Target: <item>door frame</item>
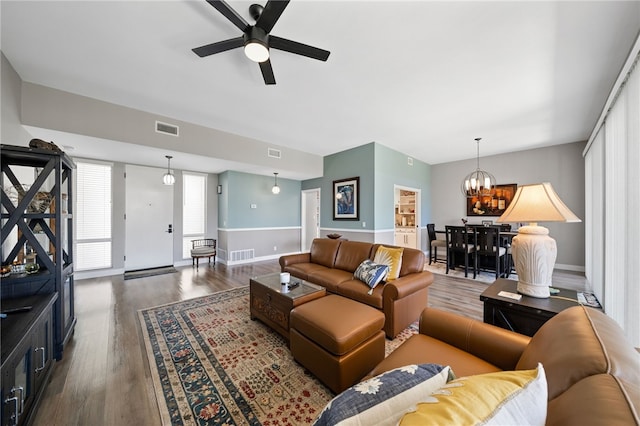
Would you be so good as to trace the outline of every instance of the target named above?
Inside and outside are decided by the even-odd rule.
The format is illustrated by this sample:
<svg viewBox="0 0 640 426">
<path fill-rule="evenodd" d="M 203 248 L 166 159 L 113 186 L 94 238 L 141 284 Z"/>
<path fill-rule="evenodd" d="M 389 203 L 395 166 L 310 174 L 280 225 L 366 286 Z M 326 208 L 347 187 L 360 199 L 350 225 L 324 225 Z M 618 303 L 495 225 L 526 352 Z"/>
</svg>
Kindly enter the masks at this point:
<svg viewBox="0 0 640 426">
<path fill-rule="evenodd" d="M 312 188 L 314 189 L 302 190 L 301 193 L 301 227 L 300 252 L 306 252 L 311 245 L 311 241 L 308 241 L 307 235 L 311 231 L 308 227 L 305 219 L 307 216 L 307 201 L 311 199 L 316 199 L 317 201 L 316 205 L 317 219 L 315 229 L 313 233 L 317 239 L 320 235 L 321 194 L 321 188 Z"/>
<path fill-rule="evenodd" d="M 395 209 L 396 193 L 399 197 L 399 191 L 403 190 L 415 192 L 416 196 L 415 215 L 416 239 L 416 249 L 422 250 L 422 243 L 421 212 L 421 189 L 407 186 L 403 185 L 394 184 L 394 189 L 393 198 L 394 202 L 392 208 L 394 209 L 393 213 L 394 223 L 394 243 L 395 241 L 396 226 L 395 219 Z"/>
</svg>

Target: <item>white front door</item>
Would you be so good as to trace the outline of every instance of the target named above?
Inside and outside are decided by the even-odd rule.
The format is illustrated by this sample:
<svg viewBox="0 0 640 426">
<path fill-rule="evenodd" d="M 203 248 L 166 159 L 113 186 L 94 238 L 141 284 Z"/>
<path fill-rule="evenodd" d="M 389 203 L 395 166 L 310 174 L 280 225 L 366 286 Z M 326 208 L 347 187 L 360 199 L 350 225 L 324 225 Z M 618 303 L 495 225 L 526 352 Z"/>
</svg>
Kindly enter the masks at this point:
<svg viewBox="0 0 640 426">
<path fill-rule="evenodd" d="M 302 206 L 301 211 L 302 215 L 301 222 L 302 226 L 301 235 L 301 252 L 309 252 L 313 239 L 319 237 L 320 223 L 320 188 L 315 189 L 302 191 Z"/>
<path fill-rule="evenodd" d="M 130 165 L 126 165 L 126 194 L 125 199 L 126 203 L 125 270 L 129 271 L 173 265 L 173 233 L 168 232 L 173 226 L 173 186 L 162 184 L 163 169 Z"/>
</svg>

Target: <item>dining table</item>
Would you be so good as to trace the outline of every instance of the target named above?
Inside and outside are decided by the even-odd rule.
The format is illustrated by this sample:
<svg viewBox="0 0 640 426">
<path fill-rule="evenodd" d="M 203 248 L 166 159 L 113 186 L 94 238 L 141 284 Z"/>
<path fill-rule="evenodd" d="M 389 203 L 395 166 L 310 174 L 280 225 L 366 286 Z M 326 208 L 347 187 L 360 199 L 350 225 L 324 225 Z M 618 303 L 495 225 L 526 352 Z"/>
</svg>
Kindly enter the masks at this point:
<svg viewBox="0 0 640 426">
<path fill-rule="evenodd" d="M 501 246 L 507 248 L 506 262 L 504 276 L 508 277 L 512 271 L 513 265 L 510 248 L 513 238 L 519 234 L 517 230 L 504 231 L 500 231 Z M 467 227 L 469 239 L 469 243 L 474 243 L 475 239 L 475 228 L 480 227 L 489 226 L 482 224 L 467 224 L 463 225 Z M 465 262 L 456 261 L 456 259 L 452 259 L 452 263 L 450 263 L 450 268 L 455 268 L 456 265 L 463 265 Z M 446 235 L 446 230 L 440 229 L 435 229 L 436 234 L 442 234 Z M 457 227 L 462 225 L 453 225 Z"/>
</svg>

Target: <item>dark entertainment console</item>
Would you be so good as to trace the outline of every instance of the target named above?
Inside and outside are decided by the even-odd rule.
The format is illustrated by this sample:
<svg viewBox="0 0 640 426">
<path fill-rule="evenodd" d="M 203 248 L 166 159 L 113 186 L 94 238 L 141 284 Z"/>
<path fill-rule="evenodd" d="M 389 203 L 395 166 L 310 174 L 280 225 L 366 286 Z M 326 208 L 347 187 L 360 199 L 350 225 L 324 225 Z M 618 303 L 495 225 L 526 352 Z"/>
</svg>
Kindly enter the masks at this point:
<svg viewBox="0 0 640 426">
<path fill-rule="evenodd" d="M 569 289 L 560 289 L 559 293 L 547 298 L 536 298 L 523 295 L 519 301 L 498 295 L 502 291 L 513 293 L 517 293 L 517 281 L 502 279 L 497 280 L 480 295 L 480 300 L 484 302 L 484 322 L 526 335 L 531 336 L 548 320 L 563 310 L 575 306 L 579 305 L 577 291 Z"/>
<path fill-rule="evenodd" d="M 57 293 L 2 300 L 2 311 L 7 316 L 0 321 L 2 338 L 1 359 L 2 397 L 3 403 L 1 407 L 2 425 L 14 425 L 29 424 L 32 416 L 51 374 L 54 361 L 53 328 L 54 321 L 53 314 L 54 304 L 59 297 Z"/>
</svg>

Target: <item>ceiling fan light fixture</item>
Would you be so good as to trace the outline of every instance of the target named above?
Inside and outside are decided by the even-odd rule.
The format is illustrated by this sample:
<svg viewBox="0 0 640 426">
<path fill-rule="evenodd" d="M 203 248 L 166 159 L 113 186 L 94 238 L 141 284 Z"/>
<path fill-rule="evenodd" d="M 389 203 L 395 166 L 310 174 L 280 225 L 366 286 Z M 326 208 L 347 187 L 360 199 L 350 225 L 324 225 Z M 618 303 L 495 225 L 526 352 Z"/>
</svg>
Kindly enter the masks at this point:
<svg viewBox="0 0 640 426">
<path fill-rule="evenodd" d="M 267 61 L 269 58 L 268 37 L 265 31 L 260 28 L 253 26 L 244 36 L 245 43 L 244 48 L 244 54 L 251 60 L 259 63 Z"/>
<path fill-rule="evenodd" d="M 269 58 L 269 51 L 267 47 L 259 42 L 254 40 L 246 44 L 244 48 L 244 52 L 247 57 L 252 61 L 259 63 L 267 61 Z"/>
</svg>

